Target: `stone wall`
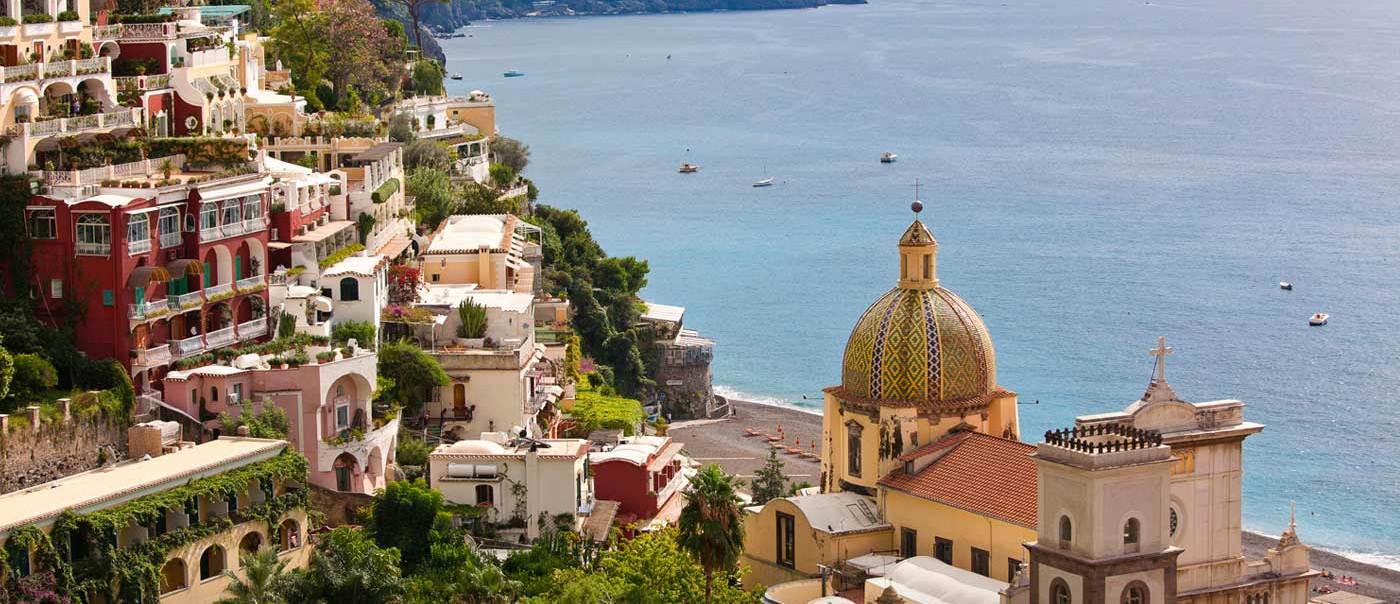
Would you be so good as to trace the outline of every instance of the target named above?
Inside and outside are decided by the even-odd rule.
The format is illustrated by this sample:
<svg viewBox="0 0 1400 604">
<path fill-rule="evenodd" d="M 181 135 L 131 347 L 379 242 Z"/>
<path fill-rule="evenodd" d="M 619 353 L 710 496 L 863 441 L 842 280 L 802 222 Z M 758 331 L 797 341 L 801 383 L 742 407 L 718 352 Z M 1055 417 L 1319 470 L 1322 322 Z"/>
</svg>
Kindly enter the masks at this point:
<svg viewBox="0 0 1400 604">
<path fill-rule="evenodd" d="M 349 492 L 338 492 L 314 485 L 309 485 L 309 507 L 324 514 L 324 521 L 327 526 L 334 527 L 347 524 L 362 524 L 358 516 L 361 509 L 367 508 L 373 501 L 373 496 L 368 494 Z"/>
<path fill-rule="evenodd" d="M 100 451 L 105 451 L 109 461 L 121 460 L 127 456 L 126 432 L 131 422 L 125 418 L 111 419 L 97 415 L 85 418 L 74 417 L 67 411 L 66 401 L 60 401 L 60 409 L 65 411 L 64 416 L 50 421 L 42 421 L 38 407 L 29 407 L 24 413 L 10 416 L 0 414 L 0 494 L 15 491 L 99 467 Z"/>
</svg>

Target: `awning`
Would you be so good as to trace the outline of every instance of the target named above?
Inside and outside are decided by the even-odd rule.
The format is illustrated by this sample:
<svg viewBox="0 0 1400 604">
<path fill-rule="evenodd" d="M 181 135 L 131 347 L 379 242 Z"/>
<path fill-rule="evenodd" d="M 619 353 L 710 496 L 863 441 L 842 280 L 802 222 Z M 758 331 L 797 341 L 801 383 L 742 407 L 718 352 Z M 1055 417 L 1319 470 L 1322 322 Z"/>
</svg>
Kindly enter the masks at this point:
<svg viewBox="0 0 1400 604">
<path fill-rule="evenodd" d="M 180 259 L 171 262 L 165 266 L 171 278 L 177 279 L 185 277 L 188 274 L 199 275 L 203 274 L 203 266 L 199 261 L 191 259 Z"/>
<path fill-rule="evenodd" d="M 151 282 L 163 283 L 170 280 L 170 274 L 164 267 L 156 266 L 144 266 L 134 269 L 130 275 L 127 283 L 127 287 L 132 288 L 144 288 Z"/>
</svg>

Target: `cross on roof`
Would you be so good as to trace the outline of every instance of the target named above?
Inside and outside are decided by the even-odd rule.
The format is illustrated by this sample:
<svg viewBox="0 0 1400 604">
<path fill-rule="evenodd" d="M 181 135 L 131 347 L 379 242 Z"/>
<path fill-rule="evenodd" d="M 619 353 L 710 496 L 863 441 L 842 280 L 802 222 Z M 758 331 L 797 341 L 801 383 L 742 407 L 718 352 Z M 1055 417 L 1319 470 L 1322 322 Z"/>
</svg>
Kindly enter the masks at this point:
<svg viewBox="0 0 1400 604">
<path fill-rule="evenodd" d="M 1165 382 L 1165 362 L 1166 356 L 1174 352 L 1174 348 L 1166 346 L 1164 336 L 1159 336 L 1157 348 L 1153 349 L 1148 353 L 1156 358 L 1155 365 L 1155 380 Z"/>
<path fill-rule="evenodd" d="M 913 185 L 915 195 L 915 200 L 921 200 L 920 195 L 921 183 L 917 177 Z"/>
</svg>

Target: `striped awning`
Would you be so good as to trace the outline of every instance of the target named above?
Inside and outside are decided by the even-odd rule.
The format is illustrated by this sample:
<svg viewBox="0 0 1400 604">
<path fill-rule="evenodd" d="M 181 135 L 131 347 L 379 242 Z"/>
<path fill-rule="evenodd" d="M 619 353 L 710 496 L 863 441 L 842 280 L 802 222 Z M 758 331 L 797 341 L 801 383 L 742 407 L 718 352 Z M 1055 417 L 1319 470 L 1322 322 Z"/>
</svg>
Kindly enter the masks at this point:
<svg viewBox="0 0 1400 604">
<path fill-rule="evenodd" d="M 169 281 L 170 277 L 170 273 L 163 267 L 157 266 L 142 266 L 133 270 L 128 279 L 127 286 L 131 288 L 145 287 L 152 282 L 163 283 Z"/>
<path fill-rule="evenodd" d="M 183 278 L 188 274 L 199 275 L 203 274 L 203 266 L 199 261 L 191 259 L 179 259 L 167 264 L 166 268 L 171 278 Z"/>
</svg>

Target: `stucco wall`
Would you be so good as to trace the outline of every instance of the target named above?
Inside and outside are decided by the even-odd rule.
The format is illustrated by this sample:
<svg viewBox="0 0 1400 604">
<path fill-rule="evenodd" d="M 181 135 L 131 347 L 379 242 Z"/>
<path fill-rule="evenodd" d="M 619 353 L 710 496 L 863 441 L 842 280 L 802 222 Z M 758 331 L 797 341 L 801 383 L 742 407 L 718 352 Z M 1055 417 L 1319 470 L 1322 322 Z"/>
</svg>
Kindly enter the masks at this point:
<svg viewBox="0 0 1400 604">
<path fill-rule="evenodd" d="M 767 503 L 762 510 L 745 518 L 745 532 L 744 553 L 740 561 L 751 569 L 743 578 L 746 589 L 756 585 L 769 586 L 799 578 L 819 576 L 818 564 L 831 564 L 876 551 L 888 551 L 893 547 L 892 534 L 888 528 L 873 531 L 835 535 L 815 530 L 797 506 L 783 498 Z M 792 567 L 777 565 L 777 516 L 779 512 L 794 516 L 794 563 Z"/>
<path fill-rule="evenodd" d="M 917 555 L 935 557 L 935 538 L 941 538 L 953 541 L 953 566 L 972 572 L 972 547 L 988 551 L 990 577 L 1002 581 L 1010 582 L 1008 559 L 1025 562 L 1030 559 L 1022 544 L 1035 539 L 1035 530 L 973 513 L 896 491 L 884 489 L 885 519 L 894 526 L 895 544 L 898 545 L 902 528 L 908 528 L 917 531 Z"/>
</svg>

